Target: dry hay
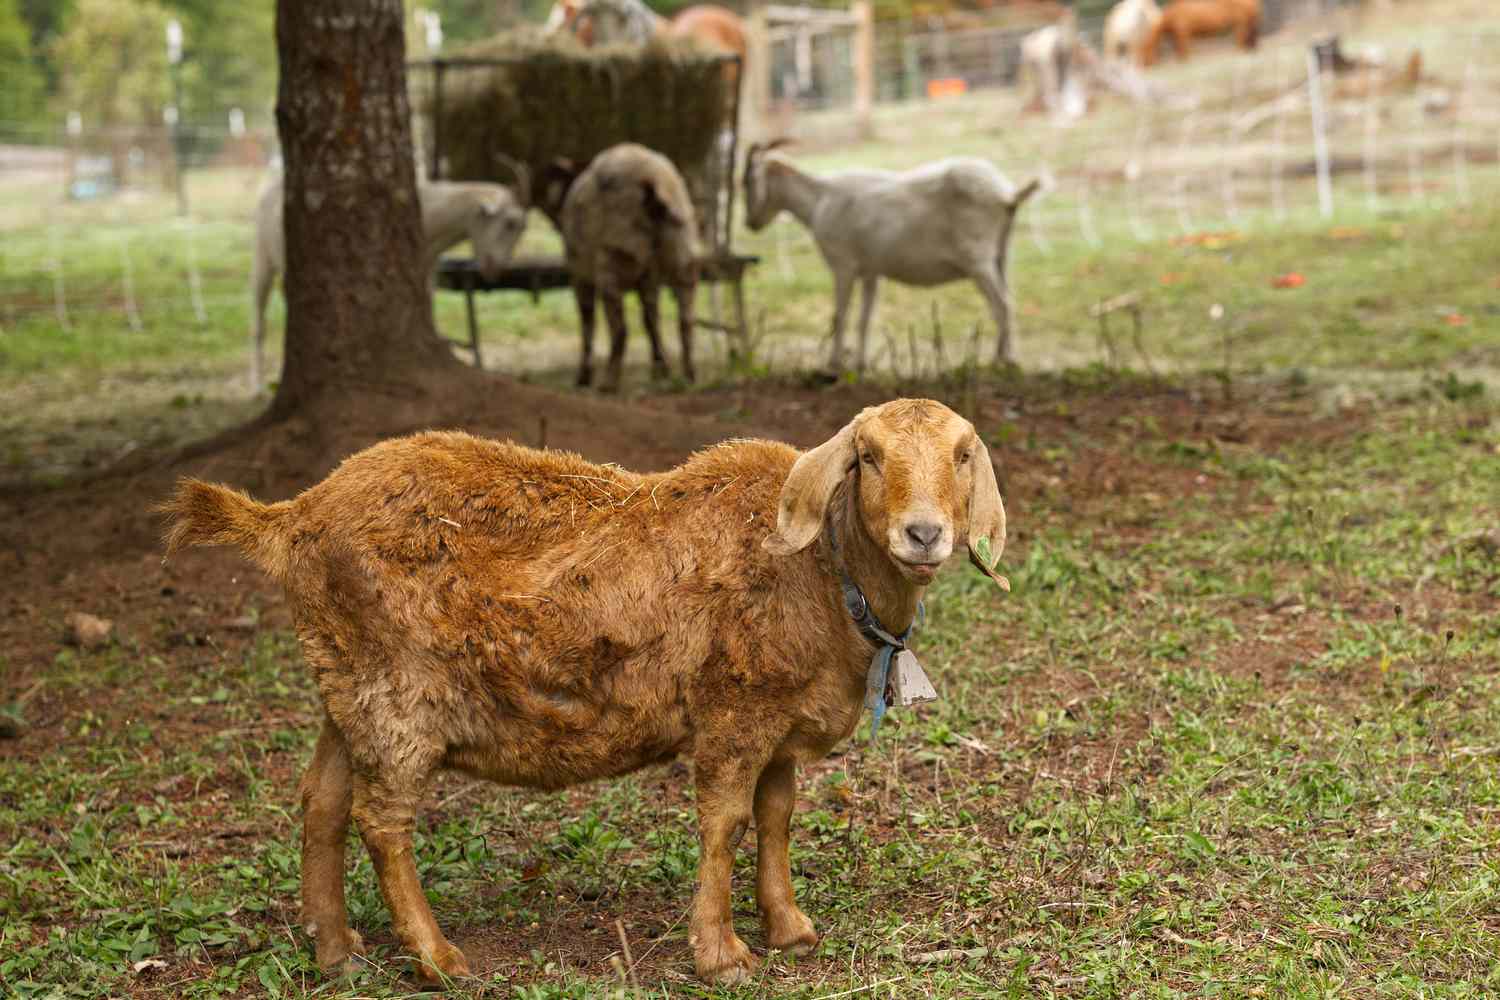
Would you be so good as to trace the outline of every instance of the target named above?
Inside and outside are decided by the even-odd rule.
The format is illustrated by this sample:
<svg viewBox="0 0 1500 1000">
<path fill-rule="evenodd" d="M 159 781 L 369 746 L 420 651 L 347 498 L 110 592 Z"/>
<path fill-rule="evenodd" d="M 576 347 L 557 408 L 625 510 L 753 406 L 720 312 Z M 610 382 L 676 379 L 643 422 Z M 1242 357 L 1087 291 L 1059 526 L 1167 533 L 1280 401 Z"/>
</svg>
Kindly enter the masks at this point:
<svg viewBox="0 0 1500 1000">
<path fill-rule="evenodd" d="M 701 191 L 720 131 L 729 124 L 730 92 L 721 57 L 684 42 L 658 41 L 644 47 L 620 45 L 586 49 L 572 41 L 544 42 L 531 35 L 515 34 L 466 48 L 459 57 L 502 60 L 495 66 L 448 68 L 445 73 L 438 126 L 445 179 L 509 182 L 511 176 L 498 156 L 509 156 L 529 166 L 534 176 L 560 156 L 582 165 L 607 148 L 624 141 L 638 142 L 665 155 L 680 169 L 693 189 Z M 412 74 L 419 92 L 415 103 L 430 123 L 434 110 L 430 69 Z M 423 129 L 426 143 L 431 143 L 431 127 Z"/>
</svg>

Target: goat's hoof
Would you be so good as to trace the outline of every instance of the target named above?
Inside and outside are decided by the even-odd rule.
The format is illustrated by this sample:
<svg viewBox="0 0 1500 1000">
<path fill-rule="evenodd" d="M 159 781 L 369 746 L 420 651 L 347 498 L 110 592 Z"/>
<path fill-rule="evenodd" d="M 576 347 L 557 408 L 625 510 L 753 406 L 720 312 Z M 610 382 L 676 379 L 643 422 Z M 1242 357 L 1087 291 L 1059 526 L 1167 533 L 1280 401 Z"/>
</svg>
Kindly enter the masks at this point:
<svg viewBox="0 0 1500 1000">
<path fill-rule="evenodd" d="M 440 947 L 418 964 L 418 973 L 423 982 L 440 986 L 444 981 L 469 977 L 473 975 L 471 968 L 463 952 L 450 942 L 444 941 Z"/>
<path fill-rule="evenodd" d="M 767 945 L 771 949 L 795 956 L 802 956 L 810 953 L 816 946 L 819 939 L 811 921 L 800 909 L 792 907 L 773 918 L 766 918 L 765 923 Z"/>
<path fill-rule="evenodd" d="M 693 940 L 696 973 L 704 982 L 715 985 L 734 985 L 748 982 L 752 976 L 757 964 L 756 958 L 732 930 L 726 927 L 724 933 L 715 935 L 708 942 L 698 939 Z"/>
<path fill-rule="evenodd" d="M 345 927 L 341 933 L 326 934 L 314 932 L 316 951 L 316 960 L 320 969 L 329 974 L 340 974 L 352 971 L 355 965 L 353 957 L 365 955 L 365 947 L 360 934 L 352 929 Z"/>
</svg>

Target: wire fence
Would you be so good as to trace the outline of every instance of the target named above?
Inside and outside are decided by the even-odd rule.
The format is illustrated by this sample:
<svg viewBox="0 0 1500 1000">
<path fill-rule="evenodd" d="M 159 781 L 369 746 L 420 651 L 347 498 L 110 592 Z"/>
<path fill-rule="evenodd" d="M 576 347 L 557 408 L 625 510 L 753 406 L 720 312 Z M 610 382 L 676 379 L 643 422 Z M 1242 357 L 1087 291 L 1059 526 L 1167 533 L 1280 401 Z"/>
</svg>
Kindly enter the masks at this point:
<svg viewBox="0 0 1500 1000">
<path fill-rule="evenodd" d="M 1500 65 L 1490 58 L 1500 32 L 1437 30 L 1410 33 L 1380 61 L 1339 72 L 1321 72 L 1303 43 L 1263 47 L 1259 52 L 1205 57 L 1171 71 L 1170 85 L 1186 102 L 1134 104 L 1114 98 L 1069 127 L 1019 112 L 1019 100 L 976 94 L 945 102 L 889 102 L 876 109 L 875 128 L 886 140 L 834 152 L 825 158 L 899 167 L 959 152 L 987 156 L 1017 180 L 1040 174 L 1050 185 L 1024 212 L 1017 245 L 1045 258 L 1061 246 L 1161 240 L 1339 214 L 1476 201 L 1493 193 L 1500 163 Z M 34 137 L 0 134 L 0 329 L 30 322 L 143 329 L 156 322 L 245 324 L 253 199 L 277 150 L 269 131 L 200 124 L 181 130 L 63 130 L 47 145 L 9 141 Z M 785 276 L 776 258 L 787 241 L 808 238 L 785 220 L 757 245 L 773 251 L 753 280 L 764 287 Z M 1363 52 L 1357 38 L 1348 38 L 1346 52 Z"/>
</svg>

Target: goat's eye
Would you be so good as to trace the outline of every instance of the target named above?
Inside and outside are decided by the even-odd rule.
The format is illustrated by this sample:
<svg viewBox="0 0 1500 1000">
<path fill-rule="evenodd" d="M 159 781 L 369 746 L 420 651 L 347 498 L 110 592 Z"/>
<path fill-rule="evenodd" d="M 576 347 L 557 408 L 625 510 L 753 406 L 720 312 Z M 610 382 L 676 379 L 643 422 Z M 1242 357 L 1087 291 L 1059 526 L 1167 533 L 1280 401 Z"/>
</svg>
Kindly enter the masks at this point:
<svg viewBox="0 0 1500 1000">
<path fill-rule="evenodd" d="M 865 452 L 860 456 L 863 463 L 873 468 L 878 466 L 874 455 L 869 452 Z"/>
<path fill-rule="evenodd" d="M 957 463 L 960 467 L 966 464 L 972 459 L 972 452 L 965 452 L 959 456 Z"/>
</svg>

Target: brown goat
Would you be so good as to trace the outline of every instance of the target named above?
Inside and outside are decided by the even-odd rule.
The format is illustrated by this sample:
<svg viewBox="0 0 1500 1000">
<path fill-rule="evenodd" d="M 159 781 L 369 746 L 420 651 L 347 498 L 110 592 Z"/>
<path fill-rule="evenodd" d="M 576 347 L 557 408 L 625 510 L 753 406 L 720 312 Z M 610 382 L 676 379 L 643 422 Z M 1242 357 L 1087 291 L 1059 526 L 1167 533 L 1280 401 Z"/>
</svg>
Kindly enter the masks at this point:
<svg viewBox="0 0 1500 1000">
<path fill-rule="evenodd" d="M 708 981 L 743 981 L 756 962 L 731 925 L 730 877 L 735 849 L 753 819 L 757 834 L 757 900 L 768 948 L 804 952 L 818 941 L 812 923 L 794 902 L 787 852 L 797 763 L 821 758 L 859 723 L 874 646 L 852 622 L 840 586 L 841 569 L 859 585 L 878 621 L 897 635 L 910 627 L 925 587 L 957 545 L 992 576 L 978 553 L 1004 546 L 1005 514 L 988 452 L 970 423 L 933 400 L 899 400 L 864 410 L 829 441 L 805 453 L 767 441 L 734 440 L 703 450 L 672 471 L 647 475 L 460 433 L 427 433 L 385 442 L 348 458 L 328 478 L 289 501 L 264 505 L 225 487 L 186 479 L 163 508 L 170 516 L 167 552 L 192 544 L 233 544 L 284 585 L 327 714 L 313 760 L 303 781 L 303 917 L 323 968 L 339 968 L 363 947 L 347 920 L 343 890 L 345 837 L 351 814 L 368 849 L 399 940 L 428 979 L 470 974 L 466 958 L 438 929 L 419 882 L 410 844 L 415 815 L 433 773 L 445 767 L 508 784 L 554 789 L 691 754 L 695 773 L 702 855 L 689 935 L 698 974 Z"/>
</svg>

